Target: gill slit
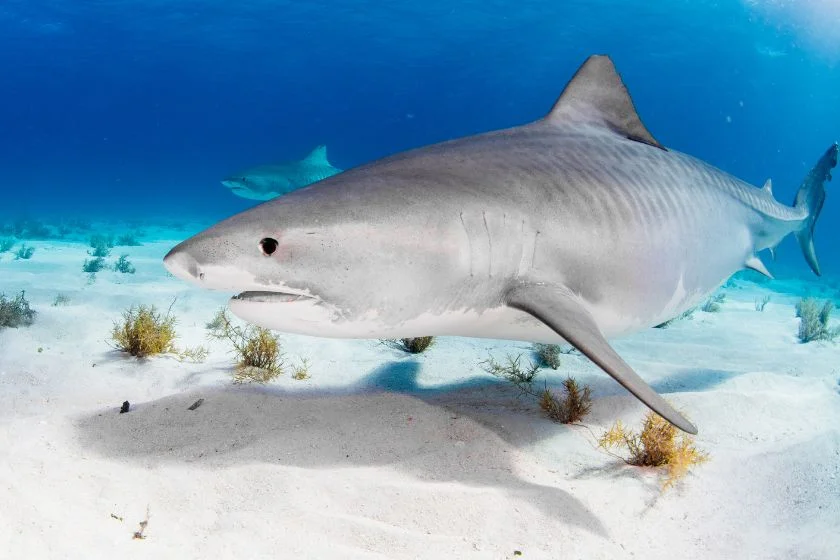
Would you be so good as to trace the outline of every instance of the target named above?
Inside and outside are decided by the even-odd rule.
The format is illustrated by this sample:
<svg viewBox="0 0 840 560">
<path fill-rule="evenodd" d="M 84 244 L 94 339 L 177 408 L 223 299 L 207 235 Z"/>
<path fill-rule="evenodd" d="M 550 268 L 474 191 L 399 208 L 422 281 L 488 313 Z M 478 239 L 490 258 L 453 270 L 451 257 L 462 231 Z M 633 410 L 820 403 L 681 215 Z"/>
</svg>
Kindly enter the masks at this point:
<svg viewBox="0 0 840 560">
<path fill-rule="evenodd" d="M 472 241 L 468 230 L 463 217 L 463 212 L 460 212 L 459 215 L 461 224 L 464 230 L 468 243 L 469 260 L 470 264 L 470 268 L 469 272 L 471 277 L 474 276 L 473 269 L 473 252 Z"/>
<path fill-rule="evenodd" d="M 493 268 L 493 256 L 492 239 L 487 221 L 486 213 L 484 210 L 482 213 L 485 232 L 487 236 L 488 246 L 488 277 L 492 278 L 493 274 L 492 272 Z"/>
</svg>

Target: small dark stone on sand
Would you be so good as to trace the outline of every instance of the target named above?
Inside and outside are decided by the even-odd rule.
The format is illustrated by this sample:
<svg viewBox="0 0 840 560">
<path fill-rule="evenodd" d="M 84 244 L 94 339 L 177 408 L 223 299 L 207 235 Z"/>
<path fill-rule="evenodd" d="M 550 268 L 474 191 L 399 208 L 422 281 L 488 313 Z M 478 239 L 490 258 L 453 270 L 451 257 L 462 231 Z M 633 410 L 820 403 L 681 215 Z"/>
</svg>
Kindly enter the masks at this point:
<svg viewBox="0 0 840 560">
<path fill-rule="evenodd" d="M 120 414 L 129 412 L 130 405 L 129 401 L 124 401 L 120 410 Z"/>
<path fill-rule="evenodd" d="M 204 402 L 204 398 L 200 398 L 189 407 L 188 406 L 188 410 L 194 410 L 198 408 Z"/>
</svg>

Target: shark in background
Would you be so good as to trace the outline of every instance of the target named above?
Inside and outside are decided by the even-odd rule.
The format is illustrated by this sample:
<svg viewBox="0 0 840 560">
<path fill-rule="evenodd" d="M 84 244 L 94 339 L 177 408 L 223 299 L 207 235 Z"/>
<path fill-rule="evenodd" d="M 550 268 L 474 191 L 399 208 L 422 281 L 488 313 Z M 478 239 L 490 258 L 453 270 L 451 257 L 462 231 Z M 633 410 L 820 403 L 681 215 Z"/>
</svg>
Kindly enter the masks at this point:
<svg viewBox="0 0 840 560">
<path fill-rule="evenodd" d="M 820 274 L 812 234 L 825 198 L 824 185 L 838 161 L 838 145 L 832 143 L 801 183 L 792 206 L 776 201 L 769 184 L 759 189 L 698 159 L 663 146 L 646 128 L 610 58 L 593 55 L 582 65 L 547 115 L 531 123 L 414 149 L 366 164 L 233 216 L 175 246 L 163 260 L 170 273 L 203 288 L 235 292 L 229 307 L 236 316 L 268 328 L 307 335 L 349 338 L 393 338 L 446 335 L 571 344 L 655 412 L 686 432 L 696 433 L 696 427 L 651 388 L 609 344 L 608 339 L 651 328 L 702 302 L 736 271 L 749 268 L 770 276 L 757 253 L 777 246 L 787 235 L 795 235 L 813 272 Z"/>
<path fill-rule="evenodd" d="M 224 179 L 222 183 L 225 187 L 229 188 L 233 194 L 248 199 L 266 201 L 299 189 L 343 171 L 331 165 L 327 158 L 327 146 L 321 145 L 312 150 L 306 157 L 300 160 L 271 165 L 262 165 L 248 169 Z"/>
</svg>

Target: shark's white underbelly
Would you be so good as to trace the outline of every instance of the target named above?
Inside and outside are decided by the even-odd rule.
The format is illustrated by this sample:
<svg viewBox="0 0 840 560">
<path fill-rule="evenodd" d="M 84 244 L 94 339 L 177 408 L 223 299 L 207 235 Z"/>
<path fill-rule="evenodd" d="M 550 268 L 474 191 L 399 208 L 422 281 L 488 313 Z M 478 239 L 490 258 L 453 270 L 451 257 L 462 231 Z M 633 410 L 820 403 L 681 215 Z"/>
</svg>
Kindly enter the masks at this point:
<svg viewBox="0 0 840 560">
<path fill-rule="evenodd" d="M 233 313 L 245 320 L 276 330 L 314 336 L 337 338 L 402 338 L 424 336 L 457 336 L 552 343 L 565 342 L 557 333 L 529 314 L 504 306 L 477 311 L 472 309 L 448 310 L 441 313 L 429 313 L 391 325 L 374 312 L 349 320 L 344 320 L 332 310 L 311 300 L 288 303 L 252 303 L 233 300 L 230 305 Z M 655 317 L 639 317 L 617 311 L 607 304 L 597 305 L 581 302 L 592 315 L 604 335 L 608 338 L 621 336 L 647 328 L 674 316 L 684 309 L 687 295 L 679 286 L 670 301 L 663 305 L 662 313 Z"/>
<path fill-rule="evenodd" d="M 529 315 L 517 310 L 506 307 L 499 307 L 478 312 L 473 310 L 450 310 L 437 314 L 429 313 L 395 324 L 388 324 L 374 312 L 352 320 L 343 320 L 327 308 L 312 301 L 288 303 L 255 304 L 233 300 L 230 307 L 233 313 L 243 319 L 276 330 L 314 336 L 337 338 L 402 338 L 424 336 L 460 336 L 517 340 L 540 342 L 558 342 L 562 340 L 556 333 Z"/>
</svg>

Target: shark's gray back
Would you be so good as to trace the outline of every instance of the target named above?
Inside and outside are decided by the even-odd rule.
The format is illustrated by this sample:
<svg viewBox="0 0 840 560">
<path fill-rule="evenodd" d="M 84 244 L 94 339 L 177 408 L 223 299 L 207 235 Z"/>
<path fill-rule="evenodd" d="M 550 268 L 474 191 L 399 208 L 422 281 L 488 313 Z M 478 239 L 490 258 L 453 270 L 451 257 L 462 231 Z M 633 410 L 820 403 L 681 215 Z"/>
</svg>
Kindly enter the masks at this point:
<svg viewBox="0 0 840 560">
<path fill-rule="evenodd" d="M 350 171 L 359 178 L 369 173 L 377 180 L 370 187 L 385 186 L 389 183 L 378 178 L 384 176 L 418 179 L 429 178 L 429 184 L 415 192 L 421 200 L 427 195 L 446 196 L 454 189 L 494 198 L 507 194 L 513 200 L 532 197 L 552 197 L 562 204 L 549 210 L 554 217 L 558 212 L 589 217 L 589 209 L 604 212 L 604 217 L 617 223 L 645 221 L 649 224 L 668 215 L 692 214 L 698 205 L 738 207 L 770 219 L 789 221 L 801 220 L 804 216 L 800 210 L 778 203 L 769 192 L 755 187 L 700 160 L 676 151 L 659 149 L 615 135 L 603 129 L 581 125 L 557 126 L 540 121 L 529 125 L 464 138 L 402 153 Z M 399 197 L 411 194 L 401 190 Z"/>
</svg>

